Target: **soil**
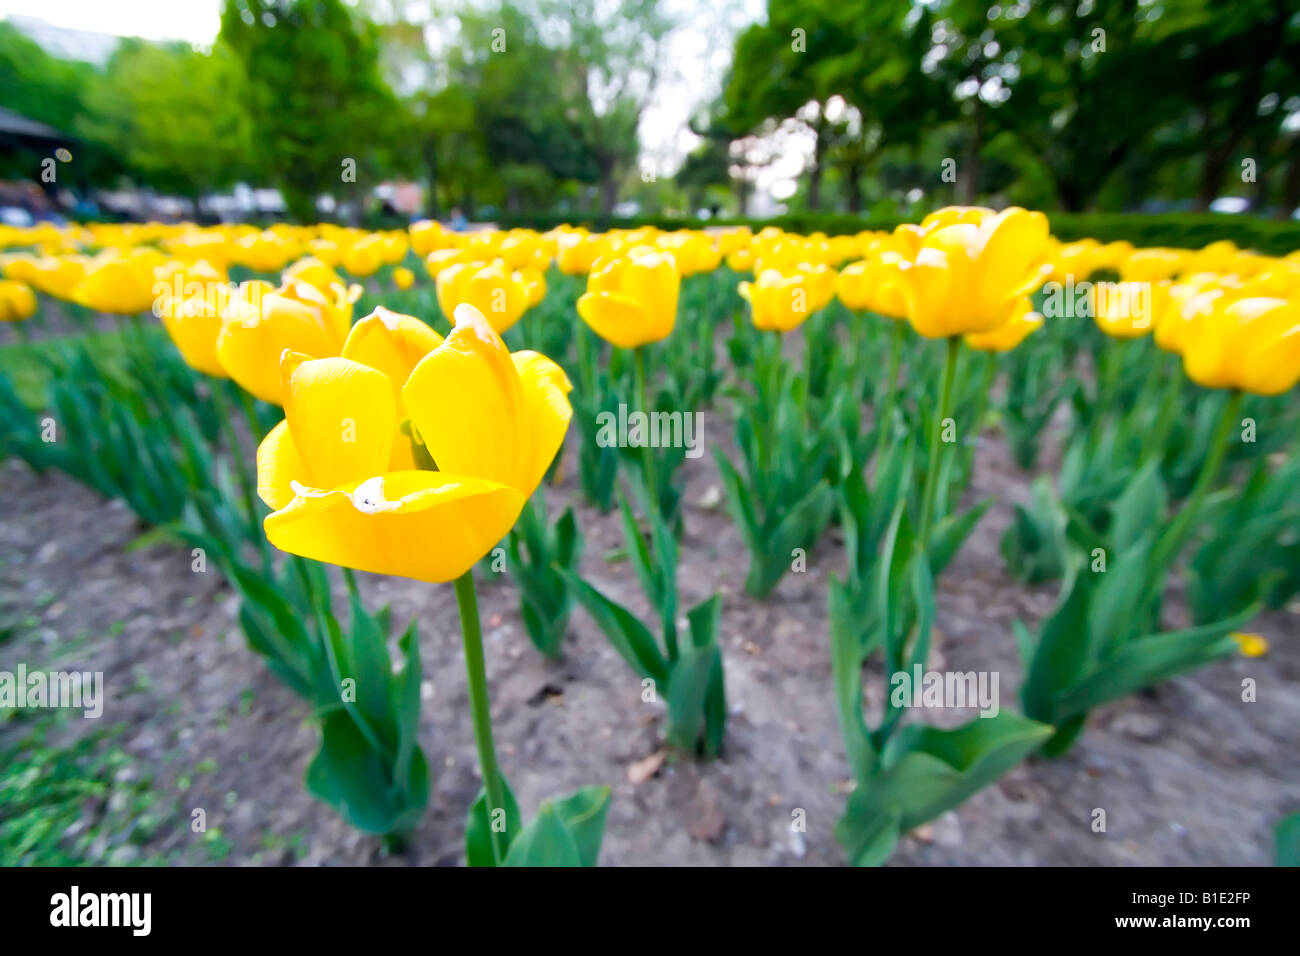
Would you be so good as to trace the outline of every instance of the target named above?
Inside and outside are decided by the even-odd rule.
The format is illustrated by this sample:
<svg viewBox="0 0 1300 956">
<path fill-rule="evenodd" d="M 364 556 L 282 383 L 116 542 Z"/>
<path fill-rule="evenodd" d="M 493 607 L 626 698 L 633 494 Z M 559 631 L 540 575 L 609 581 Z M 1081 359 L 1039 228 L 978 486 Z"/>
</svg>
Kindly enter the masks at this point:
<svg viewBox="0 0 1300 956">
<path fill-rule="evenodd" d="M 117 742 L 158 790 L 174 795 L 176 814 L 140 851 L 203 863 L 212 857 L 188 823 L 197 807 L 228 844 L 220 859 L 233 864 L 460 865 L 465 812 L 479 786 L 452 588 L 361 574 L 368 607 L 391 601 L 395 623 L 418 616 L 425 675 L 421 741 L 433 772 L 431 802 L 407 851 L 393 855 L 306 794 L 301 780 L 317 743 L 306 705 L 278 682 L 247 648 L 235 621 L 236 599 L 215 571 L 194 573 L 188 550 L 152 537 L 120 501 L 108 501 L 69 478 L 8 461 L 0 465 L 0 613 L 26 620 L 0 648 L 0 666 L 103 670 L 108 697 L 102 722 L 122 725 Z M 836 531 L 825 534 L 803 573 L 790 573 L 767 600 L 757 602 L 742 591 L 747 555 L 721 500 L 716 464 L 707 456 L 686 462 L 686 519 L 679 574 L 684 608 L 720 590 L 729 718 L 725 754 L 711 763 L 660 750 L 662 705 L 642 703 L 640 683 L 581 609 L 575 609 L 563 663 L 548 663 L 530 645 L 508 577 L 479 577 L 494 722 L 502 765 L 528 818 L 542 800 L 588 784 L 609 783 L 614 791 L 601 858 L 602 865 L 841 865 L 846 861 L 831 832 L 851 787 L 830 687 L 825 578 L 843 565 Z M 1300 807 L 1300 607 L 1261 616 L 1252 629 L 1266 635 L 1273 649 L 1263 658 L 1233 657 L 1098 710 L 1075 748 L 1059 760 L 1024 763 L 958 808 L 903 838 L 891 862 L 898 865 L 1271 864 L 1276 821 Z M 1055 585 L 1027 588 L 1006 575 L 997 546 L 1014 502 L 1027 500 L 1030 477 L 1013 465 L 999 436 L 989 434 L 980 442 L 970 500 L 992 495 L 997 502 L 940 581 L 934 668 L 999 670 L 1003 706 L 1011 706 L 1020 671 L 1010 624 L 1018 617 L 1031 626 L 1054 604 Z M 647 610 L 628 561 L 610 560 L 624 545 L 618 514 L 601 515 L 582 501 L 571 456 L 561 485 L 547 489 L 552 515 L 573 502 L 586 542 L 581 572 L 599 588 L 639 613 Z M 1241 681 L 1250 676 L 1258 684 L 1258 703 L 1241 702 Z M 795 810 L 806 812 L 806 833 L 791 832 Z M 1096 808 L 1106 810 L 1106 832 L 1091 829 Z M 947 712 L 945 724 L 971 715 Z M 731 427 L 720 422 L 708 441 Z"/>
</svg>

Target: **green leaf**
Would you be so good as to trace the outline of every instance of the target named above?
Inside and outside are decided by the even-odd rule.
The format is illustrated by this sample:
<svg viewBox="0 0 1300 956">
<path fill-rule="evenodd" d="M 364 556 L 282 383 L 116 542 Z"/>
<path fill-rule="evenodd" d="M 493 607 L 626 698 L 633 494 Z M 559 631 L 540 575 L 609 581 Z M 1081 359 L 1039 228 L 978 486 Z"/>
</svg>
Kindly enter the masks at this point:
<svg viewBox="0 0 1300 956">
<path fill-rule="evenodd" d="M 428 801 L 428 771 L 422 754 L 416 750 L 410 790 L 399 792 L 393 787 L 390 769 L 382 756 L 371 747 L 346 710 L 337 710 L 321 721 L 321 745 L 306 773 L 306 787 L 311 794 L 332 806 L 352 825 L 368 833 L 385 834 L 402 827 L 411 816 L 412 808 L 418 813 Z"/>
<path fill-rule="evenodd" d="M 1033 644 L 1032 655 L 1025 662 L 1026 677 L 1020 691 L 1022 707 L 1027 716 L 1049 723 L 1056 722 L 1055 704 L 1059 691 L 1077 682 L 1083 669 L 1085 659 L 1087 627 L 1091 592 L 1087 573 L 1080 570 L 1076 556 L 1067 567 L 1056 607 L 1040 625 L 1038 640 Z"/>
<path fill-rule="evenodd" d="M 697 605 L 688 612 L 688 621 L 693 645 L 697 648 L 703 648 L 715 644 L 720 620 L 722 595 L 716 594 Z"/>
<path fill-rule="evenodd" d="M 597 862 L 602 842 L 606 818 L 611 799 L 612 789 L 607 786 L 594 786 L 583 788 L 566 797 L 556 799 L 551 802 L 557 816 L 566 826 L 576 845 L 581 865 L 585 867 L 594 867 Z"/>
<path fill-rule="evenodd" d="M 892 738 L 881 758 L 885 769 L 858 783 L 834 832 L 855 864 L 883 862 L 893 844 L 888 837 L 908 831 L 960 804 L 1031 754 L 1051 735 L 1053 728 L 1006 710 L 990 718 L 978 717 L 957 728 L 946 730 L 915 724 L 908 725 Z"/>
<path fill-rule="evenodd" d="M 596 622 L 616 650 L 636 673 L 652 679 L 662 687 L 668 681 L 668 665 L 649 630 L 624 607 L 612 601 L 574 573 L 562 569 L 563 575 L 573 589 L 575 596 Z"/>
<path fill-rule="evenodd" d="M 1091 663 L 1108 658 L 1114 651 L 1148 626 L 1147 620 L 1151 597 L 1149 581 L 1163 581 L 1163 575 L 1152 574 L 1152 551 L 1156 542 L 1157 527 L 1148 527 L 1128 549 L 1113 556 L 1105 572 L 1080 571 L 1098 578 L 1090 601 L 1086 660 Z"/>
<path fill-rule="evenodd" d="M 486 792 L 481 789 L 468 813 L 465 832 L 467 864 L 472 867 L 497 865 L 493 849 L 493 833 Z M 502 777 L 503 789 L 504 817 L 500 818 L 504 825 L 503 838 L 507 851 L 522 830 L 522 817 L 516 799 L 508 782 Z"/>
<path fill-rule="evenodd" d="M 866 779 L 875 763 L 876 755 L 867 731 L 862 711 L 862 674 L 863 648 L 869 644 L 859 636 L 856 626 L 861 617 L 847 587 L 832 577 L 829 584 L 829 608 L 832 674 L 836 695 L 839 721 L 851 771 L 855 779 Z"/>
<path fill-rule="evenodd" d="M 1059 693 L 1055 711 L 1061 718 L 1084 714 L 1103 703 L 1134 692 L 1233 652 L 1236 646 L 1228 635 L 1242 626 L 1259 611 L 1256 606 L 1240 614 L 1213 624 L 1184 630 L 1148 635 L 1130 641 L 1082 680 Z"/>
<path fill-rule="evenodd" d="M 343 677 L 353 677 L 356 682 L 356 704 L 370 725 L 391 743 L 396 744 L 396 721 L 389 721 L 389 686 L 392 664 L 388 651 L 386 634 L 380 631 L 376 620 L 366 613 L 357 594 L 353 593 L 349 595 L 351 632 L 350 638 L 345 647 L 347 658 L 340 658 L 340 666 L 349 668 Z"/>
<path fill-rule="evenodd" d="M 950 514 L 937 524 L 931 532 L 928 548 L 931 571 L 937 578 L 959 550 L 976 525 L 994 502 L 990 497 L 964 512 Z"/>
<path fill-rule="evenodd" d="M 418 752 L 418 740 L 422 670 L 417 630 L 418 624 L 413 620 L 398 644 L 406 662 L 401 672 L 392 682 L 390 706 L 398 731 L 395 755 L 395 784 L 403 789 L 411 785 L 410 774 L 414 754 Z"/>
<path fill-rule="evenodd" d="M 718 647 L 714 646 L 685 649 L 671 667 L 664 696 L 668 712 L 668 742 L 674 746 L 693 751 L 700 744 L 704 721 L 704 711 L 713 667 L 719 656 Z"/>
<path fill-rule="evenodd" d="M 1281 867 L 1300 867 L 1300 813 L 1293 813 L 1280 821 L 1276 828 L 1277 865 Z"/>
<path fill-rule="evenodd" d="M 560 818 L 554 807 L 544 803 L 535 818 L 517 837 L 512 843 L 503 865 L 511 867 L 579 867 L 583 865 L 581 854 L 573 835 Z"/>
<path fill-rule="evenodd" d="M 1116 554 L 1121 554 L 1133 547 L 1148 529 L 1158 526 L 1164 522 L 1167 499 L 1163 484 L 1160 479 L 1159 462 L 1153 460 L 1136 473 L 1112 508 L 1112 516 L 1109 533 L 1111 546 Z"/>
</svg>

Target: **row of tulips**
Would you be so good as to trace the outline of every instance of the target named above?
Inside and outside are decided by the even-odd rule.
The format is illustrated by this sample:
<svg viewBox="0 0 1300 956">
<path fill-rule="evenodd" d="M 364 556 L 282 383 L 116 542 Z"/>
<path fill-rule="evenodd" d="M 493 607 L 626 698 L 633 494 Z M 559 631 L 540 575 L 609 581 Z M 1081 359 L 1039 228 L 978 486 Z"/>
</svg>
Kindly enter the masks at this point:
<svg viewBox="0 0 1300 956">
<path fill-rule="evenodd" d="M 609 790 L 593 787 L 545 804 L 526 827 L 495 755 L 473 568 L 505 541 L 529 634 L 543 654 L 559 655 L 573 601 L 585 608 L 633 670 L 663 691 L 669 742 L 707 757 L 724 748 L 726 707 L 718 596 L 696 606 L 679 632 L 676 534 L 683 524 L 681 448 L 611 447 L 597 438 L 597 417 L 622 405 L 649 411 L 694 409 L 723 397 L 735 418 L 740 467 L 715 448 L 727 505 L 751 554 L 746 589 L 761 599 L 838 523 L 845 541 L 844 574 L 830 583 L 830 652 L 844 741 L 856 786 L 836 833 L 853 863 L 882 863 L 902 834 L 952 807 L 1031 754 L 1063 754 L 1096 706 L 1239 649 L 1256 654 L 1265 644 L 1238 631 L 1266 604 L 1279 605 L 1298 589 L 1293 456 L 1296 407 L 1283 395 L 1300 380 L 1300 255 L 1273 259 L 1221 243 L 1196 251 L 1053 241 L 1042 213 L 951 207 L 891 233 L 797 236 L 774 229 L 452 232 L 427 222 L 393 234 L 315 227 L 97 226 L 0 230 L 0 317 L 21 320 L 36 311 L 33 290 L 93 312 L 157 314 L 184 362 L 209 379 L 209 394 L 242 396 L 257 447 L 256 494 L 268 508 L 258 540 L 296 557 L 229 566 L 249 607 L 249 639 L 280 673 L 298 653 L 305 693 L 336 700 L 347 676 L 369 673 L 368 699 L 335 701 L 308 785 L 360 825 L 380 833 L 410 829 L 428 791 L 405 683 L 377 684 L 381 627 L 361 608 L 351 569 L 452 584 L 462 621 L 470 702 L 484 787 L 467 820 L 470 863 L 594 863 Z M 1062 577 L 1060 605 L 1034 632 L 1017 627 L 1024 663 L 1020 715 L 1009 710 L 946 731 L 907 721 L 887 682 L 929 661 L 936 581 L 991 504 L 963 502 L 985 426 L 1000 423 L 1022 465 L 1029 466 L 1065 407 L 1061 480 L 1042 478 L 1002 542 L 1010 571 L 1031 581 Z M 580 484 L 595 505 L 612 507 L 619 474 L 629 483 L 617 496 L 633 567 L 660 624 L 658 635 L 577 573 L 581 536 L 571 511 L 550 524 L 539 487 L 556 462 L 577 407 Z M 1194 627 L 1164 631 L 1161 599 L 1188 544 L 1203 539 L 1190 566 Z M 317 561 L 346 568 L 354 621 L 350 638 L 333 621 Z M 369 792 L 344 769 L 358 752 L 395 802 L 388 813 L 358 814 Z M 872 727 L 863 713 L 863 669 L 882 658 L 887 708 Z M 419 316 L 382 307 L 353 322 L 364 278 Z M 244 489 L 245 528 L 260 518 L 234 436 L 225 440 Z M 310 632 L 277 642 L 297 607 L 309 609 Z M 1240 495 L 1222 486 L 1225 469 L 1250 470 Z M 437 295 L 423 295 L 410 260 L 422 261 Z M 418 685 L 418 649 L 411 631 L 401 644 Z M 1247 547 L 1222 547 L 1228 527 L 1250 532 Z M 284 409 L 269 432 L 254 399 Z M 719 337 L 735 369 L 729 378 L 715 367 Z M 207 536 L 234 536 L 230 521 L 206 524 Z M 292 596 L 274 614 L 275 589 Z"/>
</svg>

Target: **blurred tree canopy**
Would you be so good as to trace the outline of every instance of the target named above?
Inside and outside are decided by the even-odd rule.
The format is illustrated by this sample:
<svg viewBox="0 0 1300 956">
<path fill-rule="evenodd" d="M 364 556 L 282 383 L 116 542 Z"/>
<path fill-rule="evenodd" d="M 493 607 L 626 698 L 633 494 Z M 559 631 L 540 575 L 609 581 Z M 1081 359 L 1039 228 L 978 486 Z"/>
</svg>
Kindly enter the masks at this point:
<svg viewBox="0 0 1300 956">
<path fill-rule="evenodd" d="M 320 193 L 368 181 L 389 162 L 386 154 L 400 130 L 399 104 L 380 72 L 378 31 L 371 22 L 354 16 L 341 0 L 227 0 L 222 15 L 220 41 L 230 47 L 242 62 L 245 74 L 244 97 L 253 125 L 260 164 L 285 197 L 286 206 L 296 218 L 310 220 L 316 216 L 315 199 Z"/>
<path fill-rule="evenodd" d="M 370 187 L 387 178 L 412 178 L 426 185 L 426 214 L 438 216 L 458 206 L 467 216 L 539 212 L 609 212 L 629 198 L 644 212 L 744 211 L 754 192 L 774 187 L 790 209 L 905 214 L 948 202 L 1008 202 L 1073 211 L 1204 209 L 1225 195 L 1286 217 L 1300 204 L 1300 0 L 768 0 L 764 20 L 737 31 L 722 89 L 692 83 L 696 69 L 671 41 L 701 25 L 667 0 L 224 0 L 220 35 L 210 50 L 126 39 L 103 67 L 57 59 L 8 23 L 0 23 L 0 90 L 4 107 L 76 138 L 70 182 L 82 187 L 132 182 L 192 198 L 241 182 L 279 187 L 294 218 L 316 219 L 318 197 L 327 193 L 359 209 Z M 645 125 L 657 102 L 693 95 L 689 134 Z M 13 145 L 0 150 L 0 176 L 35 178 L 41 156 Z M 677 171 L 653 168 L 668 136 Z"/>
<path fill-rule="evenodd" d="M 258 169 L 248 161 L 253 147 L 252 124 L 240 101 L 245 86 L 242 66 L 227 47 L 217 45 L 211 53 L 200 53 L 185 45 L 157 45 L 135 40 L 124 41 L 109 60 L 103 79 L 86 89 L 86 111 L 76 127 L 90 140 L 118 146 L 124 166 L 158 188 L 194 198 L 209 190 L 228 186 Z"/>
<path fill-rule="evenodd" d="M 913 161 L 911 185 L 932 197 L 927 204 L 995 198 L 1072 211 L 1127 208 L 1152 199 L 1181 200 L 1200 210 L 1223 194 L 1239 195 L 1288 216 L 1300 200 L 1300 3 L 1294 0 L 1026 0 L 998 4 L 964 0 L 768 0 L 767 21 L 740 34 L 724 102 L 729 120 L 751 134 L 794 119 L 804 125 L 813 144 L 805 163 L 806 182 L 797 201 L 810 210 L 823 205 L 822 178 L 828 164 L 840 166 L 835 178 L 843 207 L 857 209 L 864 174 L 873 192 L 898 199 L 903 189 L 898 172 Z"/>
</svg>

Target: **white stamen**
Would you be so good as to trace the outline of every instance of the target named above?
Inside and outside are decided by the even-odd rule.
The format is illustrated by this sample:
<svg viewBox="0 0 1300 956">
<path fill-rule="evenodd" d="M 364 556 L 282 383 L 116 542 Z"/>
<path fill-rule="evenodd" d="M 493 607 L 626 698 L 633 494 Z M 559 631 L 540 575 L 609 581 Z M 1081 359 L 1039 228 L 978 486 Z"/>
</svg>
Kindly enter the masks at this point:
<svg viewBox="0 0 1300 956">
<path fill-rule="evenodd" d="M 349 497 L 353 505 L 358 511 L 368 514 L 373 514 L 396 509 L 400 506 L 399 502 L 390 501 L 385 497 L 384 480 L 383 476 L 377 476 L 360 483 Z"/>
</svg>

